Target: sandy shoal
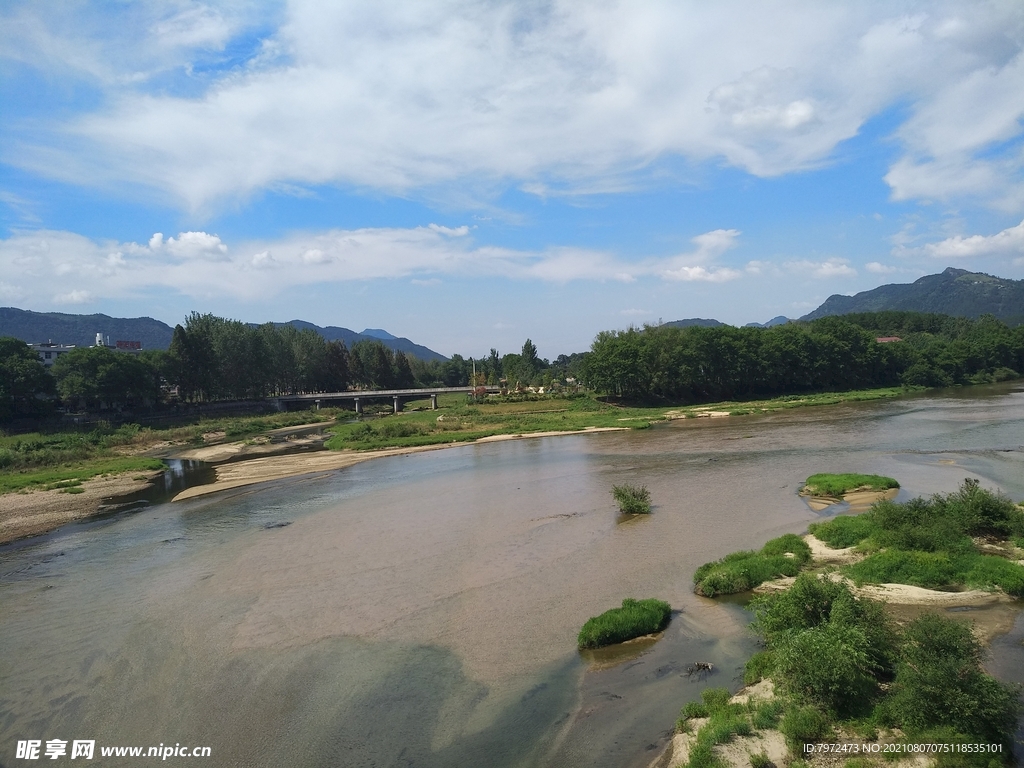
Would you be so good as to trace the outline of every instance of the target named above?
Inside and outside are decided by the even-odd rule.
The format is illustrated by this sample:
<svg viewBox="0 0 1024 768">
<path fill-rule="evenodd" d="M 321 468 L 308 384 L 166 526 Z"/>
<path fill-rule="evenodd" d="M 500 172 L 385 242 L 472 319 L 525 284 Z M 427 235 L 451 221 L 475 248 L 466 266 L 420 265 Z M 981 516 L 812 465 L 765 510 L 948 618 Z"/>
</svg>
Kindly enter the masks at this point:
<svg viewBox="0 0 1024 768">
<path fill-rule="evenodd" d="M 850 512 L 861 512 L 867 510 L 876 501 L 883 499 L 895 499 L 899 492 L 900 488 L 895 488 L 884 491 L 858 490 L 851 491 L 843 495 L 841 499 L 832 497 L 801 494 L 808 506 L 815 512 L 820 512 L 835 504 L 844 501 L 848 503 Z"/>
<path fill-rule="evenodd" d="M 176 495 L 173 500 L 178 501 L 254 484 L 296 476 L 337 470 L 376 458 L 410 454 L 476 444 L 522 439 L 626 430 L 626 427 L 589 427 L 582 430 L 570 431 L 552 431 L 499 435 L 481 438 L 470 442 L 450 443 L 411 447 L 404 447 L 361 452 L 353 451 L 324 451 L 294 455 L 260 457 L 218 466 L 215 480 L 211 483 L 189 488 Z M 221 451 L 207 456 L 229 456 L 234 455 L 227 446 L 214 446 Z M 190 452 L 189 458 L 199 458 Z"/>
<path fill-rule="evenodd" d="M 0 495 L 0 543 L 10 542 L 16 539 L 48 532 L 74 521 L 94 516 L 102 511 L 101 505 L 112 497 L 123 496 L 144 489 L 161 471 L 135 471 L 115 476 L 94 478 L 81 483 L 82 493 L 71 494 L 56 490 L 38 490 Z"/>
</svg>

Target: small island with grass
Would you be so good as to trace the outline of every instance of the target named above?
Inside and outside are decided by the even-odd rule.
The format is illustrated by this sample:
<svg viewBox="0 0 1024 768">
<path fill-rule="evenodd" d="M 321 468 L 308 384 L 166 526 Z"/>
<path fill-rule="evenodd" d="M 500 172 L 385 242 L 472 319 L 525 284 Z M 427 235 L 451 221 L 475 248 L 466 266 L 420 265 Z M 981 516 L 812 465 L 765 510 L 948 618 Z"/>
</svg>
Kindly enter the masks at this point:
<svg viewBox="0 0 1024 768">
<path fill-rule="evenodd" d="M 652 598 L 641 600 L 625 598 L 621 607 L 609 610 L 595 617 L 590 618 L 583 626 L 578 636 L 578 649 L 592 649 L 623 642 L 659 632 L 667 626 L 671 617 L 671 606 L 666 602 Z"/>
<path fill-rule="evenodd" d="M 840 497 L 852 491 L 884 491 L 892 489 L 897 489 L 901 486 L 894 478 L 871 474 L 844 473 L 840 474 L 820 473 L 808 477 L 803 487 L 804 492 L 809 495 L 833 497 Z"/>
<path fill-rule="evenodd" d="M 697 594 L 708 597 L 725 594 L 732 594 L 748 591 L 769 580 L 787 576 L 795 576 L 811 558 L 810 546 L 797 534 L 787 534 L 767 542 L 759 551 L 741 551 L 730 554 L 720 560 L 707 563 L 698 568 L 694 575 L 694 590 Z"/>
</svg>

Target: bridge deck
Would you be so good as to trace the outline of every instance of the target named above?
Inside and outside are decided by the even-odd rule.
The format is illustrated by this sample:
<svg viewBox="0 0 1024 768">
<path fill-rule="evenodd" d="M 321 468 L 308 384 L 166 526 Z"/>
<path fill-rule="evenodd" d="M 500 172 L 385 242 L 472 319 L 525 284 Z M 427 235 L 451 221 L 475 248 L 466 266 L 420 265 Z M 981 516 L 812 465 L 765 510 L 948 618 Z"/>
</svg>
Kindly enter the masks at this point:
<svg viewBox="0 0 1024 768">
<path fill-rule="evenodd" d="M 284 395 L 273 398 L 282 401 L 305 401 L 382 398 L 389 397 L 412 398 L 427 398 L 433 395 L 453 393 L 471 393 L 474 388 L 468 387 L 449 387 L 389 390 L 366 390 L 324 393 Z M 485 387 L 488 393 L 496 393 L 500 391 L 500 387 L 492 386 Z"/>
</svg>

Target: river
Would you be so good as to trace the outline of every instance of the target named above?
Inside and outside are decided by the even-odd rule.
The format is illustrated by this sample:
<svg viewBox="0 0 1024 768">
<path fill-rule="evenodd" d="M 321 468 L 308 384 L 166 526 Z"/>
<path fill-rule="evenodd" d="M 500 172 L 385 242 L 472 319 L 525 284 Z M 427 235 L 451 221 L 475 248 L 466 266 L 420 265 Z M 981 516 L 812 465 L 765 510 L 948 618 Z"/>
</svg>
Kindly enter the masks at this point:
<svg viewBox="0 0 1024 768">
<path fill-rule="evenodd" d="M 482 444 L 371 461 L 333 472 L 278 481 L 184 502 L 156 504 L 0 547 L 0 766 L 14 765 L 17 740 L 95 739 L 97 746 L 209 745 L 211 766 L 645 766 L 663 745 L 680 707 L 707 686 L 739 687 L 743 662 L 754 648 L 742 607 L 692 595 L 691 575 L 699 564 L 787 532 L 800 532 L 817 517 L 796 494 L 801 481 L 815 472 L 851 471 L 892 475 L 904 486 L 900 497 L 953 491 L 965 476 L 1024 499 L 1024 390 L 1005 385 L 922 394 L 893 400 L 799 409 L 770 415 L 677 421 L 645 430 Z M 583 657 L 574 648 L 581 623 L 630 596 L 665 598 L 677 613 L 659 642 Z M 652 516 L 622 521 L 614 509 L 609 488 L 624 481 L 647 484 L 655 504 Z M 994 667 L 1015 668 L 1020 652 L 1005 642 Z M 712 662 L 716 670 L 704 678 L 686 677 L 685 666 L 695 661 Z"/>
</svg>

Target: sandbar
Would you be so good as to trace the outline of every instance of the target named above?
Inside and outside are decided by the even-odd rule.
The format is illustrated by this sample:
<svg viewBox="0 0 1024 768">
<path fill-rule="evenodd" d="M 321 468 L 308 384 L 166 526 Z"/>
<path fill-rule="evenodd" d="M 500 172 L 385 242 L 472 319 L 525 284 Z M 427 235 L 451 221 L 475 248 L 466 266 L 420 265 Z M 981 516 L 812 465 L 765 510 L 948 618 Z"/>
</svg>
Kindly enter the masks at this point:
<svg viewBox="0 0 1024 768">
<path fill-rule="evenodd" d="M 82 483 L 82 492 L 70 494 L 59 490 L 31 490 L 0 495 L 0 543 L 5 543 L 21 538 L 46 533 L 71 522 L 91 517 L 103 513 L 102 505 L 113 497 L 124 496 L 144 489 L 153 480 L 161 475 L 162 471 L 134 471 L 118 475 L 93 478 Z"/>
<path fill-rule="evenodd" d="M 254 484 L 296 476 L 337 470 L 372 459 L 444 449 L 475 444 L 534 438 L 628 430 L 628 427 L 588 427 L 582 430 L 564 431 L 551 431 L 497 435 L 480 438 L 474 441 L 438 444 L 424 446 L 400 447 L 370 451 L 327 451 L 255 458 L 221 465 L 216 468 L 216 477 L 213 482 L 189 488 L 176 495 L 172 501 L 178 501 Z M 234 455 L 225 451 L 222 455 Z"/>
</svg>

